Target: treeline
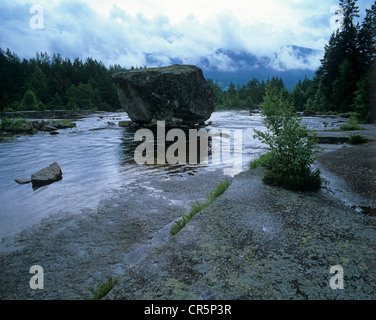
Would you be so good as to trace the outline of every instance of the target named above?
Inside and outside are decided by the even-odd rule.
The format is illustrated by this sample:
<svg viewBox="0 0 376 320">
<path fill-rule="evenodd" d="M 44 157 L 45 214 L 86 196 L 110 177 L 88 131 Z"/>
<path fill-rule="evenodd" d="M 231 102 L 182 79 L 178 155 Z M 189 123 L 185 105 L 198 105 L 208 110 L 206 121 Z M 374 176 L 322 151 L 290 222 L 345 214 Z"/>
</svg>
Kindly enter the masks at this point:
<svg viewBox="0 0 376 320">
<path fill-rule="evenodd" d="M 73 61 L 67 58 L 63 59 L 59 54 L 55 54 L 50 58 L 47 53 L 37 53 L 35 58 L 22 60 L 8 49 L 4 51 L 0 48 L 0 111 L 50 110 L 94 110 L 113 111 L 120 108 L 115 85 L 110 75 L 121 69 L 119 65 L 110 66 L 110 68 L 106 68 L 103 63 L 89 58 L 84 62 L 78 58 Z"/>
<path fill-rule="evenodd" d="M 259 81 L 258 79 L 254 78 L 245 85 L 235 85 L 232 81 L 226 90 L 222 90 L 218 82 L 211 79 L 207 79 L 208 84 L 211 86 L 214 92 L 216 100 L 216 110 L 227 109 L 257 109 L 262 101 L 265 93 L 266 84 L 269 83 L 279 91 L 286 98 L 290 96 L 290 95 L 284 84 L 282 79 L 274 76 L 266 81 Z"/>
<path fill-rule="evenodd" d="M 216 101 L 217 109 L 255 108 L 262 102 L 262 98 L 265 91 L 265 84 L 270 81 L 295 106 L 296 111 L 302 111 L 307 110 L 326 113 L 352 113 L 360 122 L 376 121 L 376 1 L 370 9 L 366 9 L 366 15 L 363 22 L 355 24 L 354 20 L 359 16 L 359 9 L 356 5 L 357 0 L 340 0 L 339 4 L 343 9 L 343 27 L 332 34 L 329 43 L 325 47 L 325 53 L 320 66 L 313 79 L 305 79 L 298 82 L 291 92 L 287 91 L 281 79 L 275 77 L 265 82 L 260 82 L 255 78 L 245 85 L 235 87 L 232 82 L 226 90 L 222 90 L 217 82 L 209 81 L 216 95 Z"/>
</svg>

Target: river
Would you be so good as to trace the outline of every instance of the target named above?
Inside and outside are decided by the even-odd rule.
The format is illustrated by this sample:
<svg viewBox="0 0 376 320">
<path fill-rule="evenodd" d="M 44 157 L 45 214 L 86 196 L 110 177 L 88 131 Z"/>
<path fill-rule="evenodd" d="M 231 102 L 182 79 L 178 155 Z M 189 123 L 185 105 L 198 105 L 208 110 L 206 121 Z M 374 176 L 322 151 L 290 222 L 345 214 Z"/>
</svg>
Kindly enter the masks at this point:
<svg viewBox="0 0 376 320">
<path fill-rule="evenodd" d="M 0 201 L 1 205 L 0 218 L 0 239 L 17 233 L 24 229 L 40 222 L 42 219 L 64 211 L 79 214 L 83 209 L 96 207 L 100 200 L 110 196 L 116 189 L 125 188 L 130 183 L 136 181 L 140 184 L 151 175 L 156 176 L 166 177 L 182 174 L 195 174 L 201 170 L 211 170 L 219 165 L 180 165 L 138 165 L 134 160 L 134 147 L 141 143 L 133 141 L 135 130 L 120 127 L 116 124 L 121 120 L 130 120 L 125 113 L 99 113 L 74 120 L 77 126 L 71 129 L 60 130 L 59 135 L 52 135 L 48 133 L 40 132 L 34 135 L 23 135 L 14 137 L 0 138 Z M 242 130 L 242 169 L 246 169 L 247 163 L 264 151 L 263 145 L 252 137 L 254 129 L 263 129 L 262 118 L 256 114 L 249 116 L 249 111 L 221 111 L 213 113 L 209 120 L 212 124 L 206 129 L 214 128 L 220 131 L 227 129 Z M 18 185 L 13 179 L 26 177 L 56 161 L 63 170 L 63 179 L 56 183 L 35 190 L 29 185 Z M 305 122 L 312 128 L 319 129 L 323 127 L 323 119 L 315 118 L 305 118 Z M 116 125 L 108 125 L 109 121 Z M 219 164 L 220 168 L 227 165 Z M 232 140 L 231 147 L 235 146 Z M 333 123 L 334 119 L 328 119 Z"/>
</svg>

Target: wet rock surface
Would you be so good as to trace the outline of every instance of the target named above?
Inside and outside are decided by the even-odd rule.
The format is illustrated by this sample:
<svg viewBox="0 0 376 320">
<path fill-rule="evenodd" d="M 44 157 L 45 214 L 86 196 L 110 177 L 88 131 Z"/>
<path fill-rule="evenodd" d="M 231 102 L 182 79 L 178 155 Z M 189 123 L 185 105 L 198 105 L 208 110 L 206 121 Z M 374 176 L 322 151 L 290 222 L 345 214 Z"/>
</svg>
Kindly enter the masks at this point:
<svg viewBox="0 0 376 320">
<path fill-rule="evenodd" d="M 214 110 L 214 94 L 212 90 L 206 82 L 201 69 L 195 66 L 185 65 L 175 65 L 167 67 L 128 70 L 117 73 L 112 76 L 117 86 L 120 104 L 134 122 L 140 124 L 148 124 L 154 121 L 166 121 L 173 122 L 175 117 L 185 124 L 199 124 L 207 120 L 211 115 Z"/>
<path fill-rule="evenodd" d="M 111 198 L 102 200 L 97 208 L 84 210 L 79 214 L 74 214 L 64 211 L 45 219 L 39 224 L 25 230 L 14 237 L 0 239 L 0 272 L 1 276 L 0 299 L 83 299 L 91 295 L 89 288 L 106 281 L 107 277 L 119 278 L 128 272 L 128 269 L 140 262 L 153 252 L 171 237 L 169 232 L 172 224 L 196 201 L 204 200 L 208 191 L 213 189 L 217 183 L 223 180 L 223 170 L 207 172 L 195 175 L 193 170 L 185 172 L 175 168 L 176 173 L 165 177 L 152 177 L 141 185 L 135 181 L 125 189 L 117 190 Z M 30 290 L 29 281 L 32 276 L 29 272 L 32 265 L 40 265 L 44 272 L 44 290 Z"/>
<path fill-rule="evenodd" d="M 106 298 L 111 299 L 369 299 L 375 299 L 376 280 L 374 256 L 376 235 L 374 218 L 358 214 L 323 191 L 312 193 L 297 193 L 262 184 L 263 168 L 238 174 L 227 191 L 208 208 L 195 216 L 184 229 L 141 263 L 130 270 Z M 330 267 L 341 264 L 345 271 L 345 290 L 334 290 L 329 287 L 330 276 Z"/>
</svg>

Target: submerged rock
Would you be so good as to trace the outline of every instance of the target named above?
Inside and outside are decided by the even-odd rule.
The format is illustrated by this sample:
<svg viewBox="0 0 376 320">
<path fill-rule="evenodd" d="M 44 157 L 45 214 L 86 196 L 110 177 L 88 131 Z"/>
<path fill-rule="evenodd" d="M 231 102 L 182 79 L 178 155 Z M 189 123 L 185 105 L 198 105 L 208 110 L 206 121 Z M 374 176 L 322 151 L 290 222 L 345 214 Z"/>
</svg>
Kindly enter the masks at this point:
<svg viewBox="0 0 376 320">
<path fill-rule="evenodd" d="M 35 173 L 31 175 L 31 181 L 33 185 L 34 189 L 54 182 L 58 181 L 62 179 L 62 171 L 59 165 L 55 162 L 50 165 L 50 166 L 46 167 Z"/>
<path fill-rule="evenodd" d="M 127 113 L 133 122 L 140 124 L 146 124 L 150 123 L 154 120 L 161 121 L 168 121 L 172 122 L 173 117 L 182 119 L 185 124 L 196 124 L 201 123 L 209 119 L 214 109 L 214 103 L 215 99 L 213 91 L 206 82 L 201 69 L 195 66 L 187 65 L 174 65 L 168 67 L 139 69 L 122 71 L 117 73 L 112 76 L 117 86 L 119 99 L 121 106 Z"/>
</svg>

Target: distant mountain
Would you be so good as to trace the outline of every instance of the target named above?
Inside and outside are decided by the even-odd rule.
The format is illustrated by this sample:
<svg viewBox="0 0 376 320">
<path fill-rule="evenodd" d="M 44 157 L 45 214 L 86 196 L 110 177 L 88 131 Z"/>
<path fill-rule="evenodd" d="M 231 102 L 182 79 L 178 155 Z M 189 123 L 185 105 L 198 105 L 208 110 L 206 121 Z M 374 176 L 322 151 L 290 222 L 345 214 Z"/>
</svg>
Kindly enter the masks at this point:
<svg viewBox="0 0 376 320">
<path fill-rule="evenodd" d="M 306 77 L 312 79 L 319 64 L 318 62 L 322 55 L 322 51 L 295 46 L 286 46 L 272 57 L 258 57 L 247 52 L 236 52 L 228 50 L 218 50 L 213 54 L 206 57 L 202 57 L 196 65 L 202 69 L 205 77 L 210 78 L 214 81 L 218 81 L 219 85 L 224 89 L 232 82 L 236 85 L 244 85 L 254 77 L 260 81 L 276 76 L 282 79 L 287 89 L 292 90 L 299 80 L 303 80 Z M 181 59 L 176 58 L 171 61 L 178 64 L 183 63 Z M 148 57 L 152 60 L 152 56 Z"/>
</svg>

